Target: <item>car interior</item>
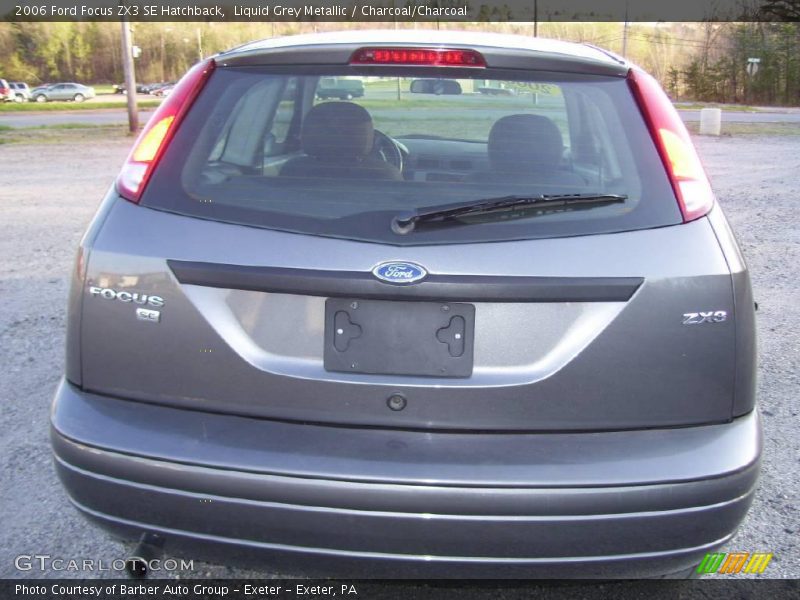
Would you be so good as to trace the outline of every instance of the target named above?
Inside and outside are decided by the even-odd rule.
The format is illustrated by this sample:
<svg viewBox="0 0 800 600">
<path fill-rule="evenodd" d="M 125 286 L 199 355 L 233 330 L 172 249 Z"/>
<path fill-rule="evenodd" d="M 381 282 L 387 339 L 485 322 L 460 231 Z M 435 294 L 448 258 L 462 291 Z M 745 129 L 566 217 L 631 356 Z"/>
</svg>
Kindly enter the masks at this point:
<svg viewBox="0 0 800 600">
<path fill-rule="evenodd" d="M 399 180 L 403 177 L 399 166 L 379 156 L 374 151 L 376 135 L 372 119 L 367 110 L 355 103 L 334 101 L 315 105 L 306 114 L 302 123 L 302 132 L 300 138 L 302 154 L 289 159 L 280 169 L 280 176 L 307 177 L 334 177 Z"/>
<path fill-rule="evenodd" d="M 233 174 L 290 177 L 429 182 L 477 182 L 498 181 L 581 187 L 595 183 L 600 175 L 606 181 L 620 173 L 619 160 L 588 123 L 574 123 L 564 97 L 555 95 L 545 98 L 540 106 L 523 106 L 521 112 L 511 112 L 522 103 L 523 98 L 462 93 L 461 86 L 419 85 L 423 82 L 439 83 L 438 79 L 415 79 L 401 84 L 407 109 L 389 106 L 390 97 L 373 98 L 368 83 L 366 97 L 347 101 L 319 99 L 315 93 L 321 77 L 284 77 L 253 86 L 238 99 L 239 106 L 229 112 L 227 125 L 219 134 L 207 159 L 205 175 L 213 180 Z M 465 104 L 463 119 L 446 119 L 452 125 L 446 136 L 430 130 L 427 114 L 439 101 L 446 111 L 454 99 Z M 383 125 L 396 126 L 402 118 L 408 126 L 398 133 L 383 130 Z M 470 130 L 473 120 L 483 128 L 479 136 Z M 283 86 L 278 98 L 274 88 L 277 82 Z M 387 104 L 373 109 L 370 103 Z"/>
<path fill-rule="evenodd" d="M 176 170 L 186 195 L 182 200 L 160 194 L 153 202 L 179 212 L 250 222 L 262 219 L 252 212 L 270 213 L 271 222 L 295 230 L 329 231 L 334 220 L 346 227 L 344 219 L 380 219 L 401 211 L 494 197 L 578 194 L 625 194 L 629 202 L 579 214 L 575 210 L 548 211 L 549 218 L 563 220 L 607 218 L 631 211 L 638 205 L 642 188 L 636 152 L 608 93 L 594 84 L 517 82 L 503 79 L 464 80 L 443 85 L 440 77 L 408 77 L 362 76 L 365 96 L 348 100 L 321 98 L 320 82 L 328 73 L 290 74 L 219 69 L 214 77 L 219 93 L 201 97 L 197 120 L 178 134 L 187 146 L 179 152 L 183 166 Z M 301 219 L 316 220 L 316 226 Z"/>
</svg>

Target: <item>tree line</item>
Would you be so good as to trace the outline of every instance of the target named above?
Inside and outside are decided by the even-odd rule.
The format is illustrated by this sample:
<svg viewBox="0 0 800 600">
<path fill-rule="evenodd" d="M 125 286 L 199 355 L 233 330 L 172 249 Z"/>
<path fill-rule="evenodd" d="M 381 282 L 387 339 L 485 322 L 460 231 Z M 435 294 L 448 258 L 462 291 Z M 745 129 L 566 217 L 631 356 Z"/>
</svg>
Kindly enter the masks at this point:
<svg viewBox="0 0 800 600">
<path fill-rule="evenodd" d="M 800 23 L 794 22 L 628 24 L 614 23 L 559 23 L 541 22 L 537 28 L 540 36 L 595 44 L 626 56 L 655 75 L 674 99 L 776 105 L 800 105 Z M 91 22 L 67 22 L 63 23 L 0 23 L 0 77 L 32 84 L 69 80 L 87 83 L 118 83 L 122 81 L 121 27 L 119 23 Z M 356 23 L 199 23 L 133 23 L 133 43 L 142 50 L 135 62 L 137 82 L 174 81 L 199 59 L 252 40 L 291 34 L 365 27 Z M 370 27 L 400 27 L 472 29 L 533 35 L 532 23 L 491 22 L 487 23 L 440 23 L 420 24 L 370 23 Z M 758 59 L 757 67 L 748 73 L 748 59 Z"/>
<path fill-rule="evenodd" d="M 674 96 L 693 100 L 732 103 L 800 106 L 800 23 L 737 23 L 726 25 L 709 37 L 709 44 L 682 69 L 672 67 L 667 74 L 666 86 Z"/>
</svg>

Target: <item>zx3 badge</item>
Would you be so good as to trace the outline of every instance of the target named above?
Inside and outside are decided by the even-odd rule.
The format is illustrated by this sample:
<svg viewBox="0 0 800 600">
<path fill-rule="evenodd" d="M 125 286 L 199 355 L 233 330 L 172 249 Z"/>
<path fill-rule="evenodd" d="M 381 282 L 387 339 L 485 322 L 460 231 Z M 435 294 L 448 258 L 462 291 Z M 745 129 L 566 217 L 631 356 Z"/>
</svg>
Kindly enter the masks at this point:
<svg viewBox="0 0 800 600">
<path fill-rule="evenodd" d="M 693 325 L 705 323 L 718 323 L 726 321 L 727 317 L 727 311 L 717 310 L 719 311 L 697 312 L 683 313 L 683 325 Z"/>
</svg>

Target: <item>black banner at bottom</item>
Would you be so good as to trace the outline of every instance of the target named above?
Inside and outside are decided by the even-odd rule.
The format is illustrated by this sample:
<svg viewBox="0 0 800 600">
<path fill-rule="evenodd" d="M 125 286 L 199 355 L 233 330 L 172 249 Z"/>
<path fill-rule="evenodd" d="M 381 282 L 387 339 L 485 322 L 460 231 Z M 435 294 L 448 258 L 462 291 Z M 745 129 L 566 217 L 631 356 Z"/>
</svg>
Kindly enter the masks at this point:
<svg viewBox="0 0 800 600">
<path fill-rule="evenodd" d="M 396 599 L 437 598 L 468 600 L 472 598 L 494 598 L 505 600 L 520 598 L 552 599 L 559 598 L 578 598 L 585 600 L 640 598 L 654 599 L 723 598 L 730 600 L 769 597 L 779 599 L 800 597 L 800 580 L 742 579 L 720 579 L 706 578 L 701 580 L 619 581 L 577 581 L 561 582 L 485 580 L 436 581 L 384 580 L 310 580 L 288 579 L 240 580 L 25 580 L 0 580 L 0 598 L 73 600 L 82 599 L 115 600 L 177 599 L 190 600 L 222 599 L 249 600 L 276 599 L 308 600 L 329 598 L 368 600 L 377 598 Z"/>
</svg>

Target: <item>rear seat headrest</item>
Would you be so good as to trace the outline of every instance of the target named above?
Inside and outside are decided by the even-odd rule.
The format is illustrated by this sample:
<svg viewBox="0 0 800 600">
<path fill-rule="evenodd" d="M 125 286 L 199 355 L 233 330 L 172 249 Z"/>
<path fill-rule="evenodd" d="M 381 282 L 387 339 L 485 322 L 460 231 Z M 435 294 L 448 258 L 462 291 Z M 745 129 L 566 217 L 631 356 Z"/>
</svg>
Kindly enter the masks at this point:
<svg viewBox="0 0 800 600">
<path fill-rule="evenodd" d="M 372 119 L 366 109 L 356 104 L 348 102 L 325 102 L 312 107 L 305 117 L 302 132 L 302 149 L 308 155 L 321 158 L 349 159 L 366 156 L 372 150 L 374 135 Z"/>
<path fill-rule="evenodd" d="M 544 116 L 529 114 L 515 114 L 500 118 L 491 129 L 488 142 L 488 152 L 491 165 L 494 170 L 506 172 L 519 173 L 555 169 L 560 163 L 563 156 L 563 141 L 560 131 L 553 121 Z"/>
</svg>

